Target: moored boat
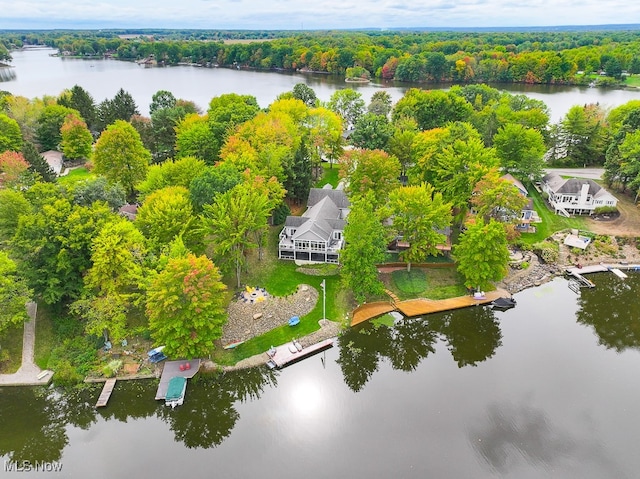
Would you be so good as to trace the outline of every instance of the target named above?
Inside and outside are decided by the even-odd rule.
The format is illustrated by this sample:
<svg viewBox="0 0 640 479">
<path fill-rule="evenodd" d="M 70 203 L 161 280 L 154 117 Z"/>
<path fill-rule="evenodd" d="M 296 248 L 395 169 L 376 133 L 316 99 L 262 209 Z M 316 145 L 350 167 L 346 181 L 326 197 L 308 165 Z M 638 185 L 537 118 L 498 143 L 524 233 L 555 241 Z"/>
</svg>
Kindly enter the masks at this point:
<svg viewBox="0 0 640 479">
<path fill-rule="evenodd" d="M 179 405 L 183 404 L 186 391 L 187 380 L 185 377 L 177 376 L 170 379 L 167 391 L 165 398 L 165 405 L 174 408 Z"/>
</svg>

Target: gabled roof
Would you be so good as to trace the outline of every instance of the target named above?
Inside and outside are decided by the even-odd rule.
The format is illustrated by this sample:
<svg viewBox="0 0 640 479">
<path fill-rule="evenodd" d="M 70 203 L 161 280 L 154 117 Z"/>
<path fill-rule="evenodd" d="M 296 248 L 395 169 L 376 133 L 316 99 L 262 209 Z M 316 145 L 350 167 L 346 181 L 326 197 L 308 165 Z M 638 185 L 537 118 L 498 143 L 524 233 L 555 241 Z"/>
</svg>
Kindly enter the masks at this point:
<svg viewBox="0 0 640 479">
<path fill-rule="evenodd" d="M 336 189 L 312 188 L 309 193 L 307 205 L 309 209 L 320 202 L 323 198 L 328 197 L 330 198 L 336 207 L 342 209 L 349 208 L 350 202 L 344 190 Z"/>
<path fill-rule="evenodd" d="M 543 179 L 552 191 L 557 194 L 574 195 L 579 195 L 584 184 L 588 184 L 589 188 L 588 193 L 594 197 L 611 196 L 608 192 L 594 181 L 590 179 L 571 178 L 567 179 L 562 178 L 556 173 L 548 173 Z"/>
<path fill-rule="evenodd" d="M 528 192 L 527 190 L 521 182 L 510 174 L 506 174 L 501 177 L 501 178 L 509 182 L 515 186 L 524 197 L 528 196 Z"/>
</svg>

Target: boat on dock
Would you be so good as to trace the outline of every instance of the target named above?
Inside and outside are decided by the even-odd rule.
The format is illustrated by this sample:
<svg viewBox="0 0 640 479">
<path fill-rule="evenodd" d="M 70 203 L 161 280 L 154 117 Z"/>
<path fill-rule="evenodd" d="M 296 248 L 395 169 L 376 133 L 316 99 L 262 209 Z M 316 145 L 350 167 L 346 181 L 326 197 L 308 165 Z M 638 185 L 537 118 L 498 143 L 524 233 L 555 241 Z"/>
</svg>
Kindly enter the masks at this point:
<svg viewBox="0 0 640 479">
<path fill-rule="evenodd" d="M 165 405 L 174 408 L 178 406 L 183 404 L 186 392 L 187 378 L 180 376 L 175 376 L 169 380 L 167 392 L 165 398 Z"/>
<path fill-rule="evenodd" d="M 506 297 L 500 297 L 490 303 L 494 309 L 503 310 L 507 310 L 515 307 L 517 303 L 515 299 Z"/>
<path fill-rule="evenodd" d="M 162 372 L 155 398 L 157 400 L 166 400 L 169 389 L 169 384 L 174 377 L 181 377 L 187 379 L 194 377 L 197 373 L 200 367 L 200 359 L 185 361 L 186 360 L 177 361 L 168 361 L 164 363 Z"/>
<path fill-rule="evenodd" d="M 303 348 L 296 340 L 276 348 L 271 348 L 267 354 L 268 358 L 266 364 L 269 369 L 280 369 L 330 348 L 334 346 L 335 338 L 331 338 L 319 342 L 313 345 Z"/>
</svg>

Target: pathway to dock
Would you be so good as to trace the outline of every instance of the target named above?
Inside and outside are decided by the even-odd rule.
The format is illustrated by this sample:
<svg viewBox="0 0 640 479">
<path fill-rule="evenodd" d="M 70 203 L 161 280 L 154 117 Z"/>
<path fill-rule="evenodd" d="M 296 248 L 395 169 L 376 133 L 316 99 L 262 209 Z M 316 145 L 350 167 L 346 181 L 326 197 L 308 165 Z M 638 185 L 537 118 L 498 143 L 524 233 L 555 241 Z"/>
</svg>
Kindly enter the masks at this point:
<svg viewBox="0 0 640 479">
<path fill-rule="evenodd" d="M 53 374 L 51 371 L 42 371 L 34 362 L 34 353 L 36 328 L 37 306 L 36 302 L 30 302 L 26 304 L 29 320 L 24 323 L 23 345 L 21 366 L 16 373 L 0 375 L 0 386 L 30 386 L 45 385 L 50 382 Z"/>
<path fill-rule="evenodd" d="M 487 304 L 501 297 L 511 297 L 510 293 L 502 289 L 486 292 L 482 298 L 477 298 L 471 295 L 439 300 L 431 300 L 422 298 L 413 300 L 399 301 L 393 305 L 388 302 L 376 302 L 363 305 L 355 310 L 352 317 L 351 326 L 358 324 L 391 311 L 397 310 L 405 316 L 410 317 L 473 306 Z"/>
</svg>

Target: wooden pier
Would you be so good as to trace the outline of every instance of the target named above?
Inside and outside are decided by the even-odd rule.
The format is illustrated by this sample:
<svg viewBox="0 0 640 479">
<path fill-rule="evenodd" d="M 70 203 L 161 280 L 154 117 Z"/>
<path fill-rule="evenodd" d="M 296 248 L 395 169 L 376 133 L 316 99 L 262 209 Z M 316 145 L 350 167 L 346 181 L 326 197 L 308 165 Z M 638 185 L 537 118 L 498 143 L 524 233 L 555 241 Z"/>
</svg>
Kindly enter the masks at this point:
<svg viewBox="0 0 640 479">
<path fill-rule="evenodd" d="M 488 304 L 501 297 L 511 297 L 510 293 L 501 289 L 487 292 L 480 298 L 469 295 L 440 300 L 432 300 L 423 298 L 419 299 L 402 301 L 397 301 L 392 304 L 389 302 L 380 302 L 368 303 L 354 310 L 351 323 L 351 327 L 373 318 L 392 311 L 399 311 L 405 316 L 410 317 L 457 309 L 478 305 Z"/>
<path fill-rule="evenodd" d="M 110 378 L 105 382 L 101 393 L 96 404 L 95 408 L 101 407 L 105 407 L 107 404 L 115 386 L 116 382 L 116 378 Z"/>
<path fill-rule="evenodd" d="M 331 338 L 319 342 L 305 348 L 301 348 L 295 340 L 284 345 L 276 347 L 271 355 L 267 353 L 268 359 L 266 363 L 269 368 L 274 369 L 279 369 L 321 352 L 332 347 L 335 341 L 335 338 Z"/>
<path fill-rule="evenodd" d="M 188 379 L 193 377 L 198 371 L 200 367 L 200 359 L 194 360 L 166 361 L 165 360 L 162 373 L 155 398 L 157 400 L 165 400 L 166 395 L 171 378 L 178 376 L 183 377 Z M 187 363 L 189 366 L 188 370 L 186 367 Z"/>
</svg>

